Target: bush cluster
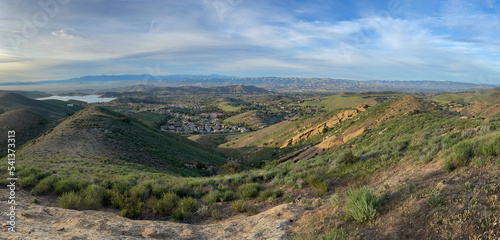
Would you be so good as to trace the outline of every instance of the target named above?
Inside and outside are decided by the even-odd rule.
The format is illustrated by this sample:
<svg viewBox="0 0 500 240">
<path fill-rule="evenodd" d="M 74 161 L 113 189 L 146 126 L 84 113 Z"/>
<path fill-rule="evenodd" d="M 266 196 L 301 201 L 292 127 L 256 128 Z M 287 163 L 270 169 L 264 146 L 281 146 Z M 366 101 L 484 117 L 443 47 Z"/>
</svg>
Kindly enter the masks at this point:
<svg viewBox="0 0 500 240">
<path fill-rule="evenodd" d="M 238 187 L 237 194 L 241 199 L 245 199 L 245 200 L 249 199 L 254 198 L 258 195 L 261 189 L 261 187 L 259 184 L 255 183 L 247 183 L 249 184 L 244 184 Z"/>
<path fill-rule="evenodd" d="M 353 219 L 359 223 L 364 223 L 375 218 L 377 214 L 377 209 L 379 205 L 379 200 L 377 196 L 373 192 L 367 188 L 361 188 L 357 189 L 349 188 L 346 195 L 347 199 L 345 206 L 346 217 Z"/>
</svg>

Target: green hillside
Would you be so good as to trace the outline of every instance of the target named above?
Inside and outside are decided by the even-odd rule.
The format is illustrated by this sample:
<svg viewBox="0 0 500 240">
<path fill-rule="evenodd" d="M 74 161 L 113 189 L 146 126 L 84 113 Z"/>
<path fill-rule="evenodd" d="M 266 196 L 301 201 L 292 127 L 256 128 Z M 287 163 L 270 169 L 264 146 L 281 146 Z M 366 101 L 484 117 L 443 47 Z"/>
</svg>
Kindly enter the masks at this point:
<svg viewBox="0 0 500 240">
<path fill-rule="evenodd" d="M 299 216 L 292 221 L 290 239 L 317 239 L 321 236 L 332 239 L 386 239 L 496 239 L 500 234 L 500 185 L 498 179 L 500 172 L 500 117 L 496 115 L 498 95 L 493 89 L 479 94 L 462 95 L 463 103 L 439 103 L 429 99 L 402 94 L 357 94 L 327 98 L 319 101 L 333 101 L 325 106 L 333 110 L 312 115 L 306 115 L 278 123 L 250 133 L 234 135 L 191 136 L 190 138 L 209 147 L 215 146 L 231 160 L 224 164 L 221 157 L 194 148 L 179 136 L 174 138 L 152 129 L 142 123 L 101 107 L 88 108 L 67 119 L 45 135 L 29 143 L 19 151 L 18 157 L 31 167 L 21 167 L 19 185 L 37 195 L 58 194 L 60 207 L 76 209 L 98 209 L 103 206 L 122 208 L 122 215 L 130 218 L 171 220 L 201 224 L 211 224 L 220 219 L 244 218 L 241 213 L 251 215 L 273 209 L 278 205 L 286 206 L 282 214 L 297 211 Z M 469 111 L 482 107 L 481 117 L 465 118 L 460 110 Z M 199 177 L 209 172 L 207 162 L 219 166 L 219 175 Z M 91 192 L 96 194 L 96 201 L 90 201 L 87 197 Z M 360 99 L 371 103 L 359 108 Z M 342 106 L 340 98 L 353 101 Z M 269 216 L 267 211 L 259 217 Z"/>
<path fill-rule="evenodd" d="M 35 100 L 26 97 L 16 93 L 0 93 L 0 109 L 6 112 L 20 109 L 29 110 L 35 113 L 54 119 L 58 119 L 67 117 L 75 113 L 76 109 L 64 106 L 58 105 L 54 105 L 48 102 Z"/>
<path fill-rule="evenodd" d="M 7 146 L 7 131 L 15 130 L 16 134 L 16 146 L 20 147 L 22 145 L 30 140 L 35 138 L 46 131 L 51 127 L 52 127 L 56 124 L 53 120 L 27 110 L 13 110 L 0 115 L 0 157 L 6 156 L 7 152 L 6 150 Z"/>
<path fill-rule="evenodd" d="M 51 131 L 24 147 L 18 154 L 23 159 L 23 163 L 49 170 L 59 170 L 61 175 L 74 175 L 87 174 L 104 175 L 112 173 L 118 173 L 122 170 L 128 172 L 136 170 L 155 172 L 167 172 L 174 175 L 195 176 L 207 174 L 206 165 L 221 165 L 225 159 L 217 155 L 200 150 L 187 144 L 187 140 L 181 140 L 177 137 L 172 137 L 162 132 L 153 129 L 133 119 L 101 107 L 92 107 L 81 111 L 65 120 Z"/>
<path fill-rule="evenodd" d="M 239 125 L 243 125 L 250 128 L 255 129 L 259 129 L 272 125 L 281 121 L 283 119 L 279 119 L 271 114 L 267 114 L 261 111 L 248 111 L 250 112 L 245 112 L 241 114 L 236 115 L 226 119 L 223 121 L 230 124 Z"/>
</svg>

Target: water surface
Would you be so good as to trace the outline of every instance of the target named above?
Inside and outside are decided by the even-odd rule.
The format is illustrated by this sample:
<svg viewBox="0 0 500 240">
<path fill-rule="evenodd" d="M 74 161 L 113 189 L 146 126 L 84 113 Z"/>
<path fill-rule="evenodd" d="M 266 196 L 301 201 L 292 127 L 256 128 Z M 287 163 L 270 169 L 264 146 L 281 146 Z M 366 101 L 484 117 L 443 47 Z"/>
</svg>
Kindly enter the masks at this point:
<svg viewBox="0 0 500 240">
<path fill-rule="evenodd" d="M 70 100 L 76 100 L 85 102 L 90 103 L 105 102 L 109 102 L 117 98 L 102 98 L 98 95 L 88 95 L 84 96 L 52 96 L 43 98 L 39 98 L 35 100 L 44 100 L 53 99 L 65 101 Z"/>
</svg>

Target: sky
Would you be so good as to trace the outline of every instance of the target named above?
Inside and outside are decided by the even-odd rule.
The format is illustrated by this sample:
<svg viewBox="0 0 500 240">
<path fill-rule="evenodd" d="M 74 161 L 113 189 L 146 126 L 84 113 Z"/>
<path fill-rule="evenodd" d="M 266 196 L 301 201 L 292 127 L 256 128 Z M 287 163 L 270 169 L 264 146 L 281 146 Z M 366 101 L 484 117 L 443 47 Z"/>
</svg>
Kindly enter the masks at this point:
<svg viewBox="0 0 500 240">
<path fill-rule="evenodd" d="M 156 75 L 185 74 L 217 74 L 241 77 L 279 76 L 344 78 L 358 80 L 429 80 L 500 84 L 500 0 L 391 0 L 385 1 L 349 0 L 165 0 L 0 0 L 0 82 L 56 80 L 91 75 L 147 74 Z"/>
</svg>

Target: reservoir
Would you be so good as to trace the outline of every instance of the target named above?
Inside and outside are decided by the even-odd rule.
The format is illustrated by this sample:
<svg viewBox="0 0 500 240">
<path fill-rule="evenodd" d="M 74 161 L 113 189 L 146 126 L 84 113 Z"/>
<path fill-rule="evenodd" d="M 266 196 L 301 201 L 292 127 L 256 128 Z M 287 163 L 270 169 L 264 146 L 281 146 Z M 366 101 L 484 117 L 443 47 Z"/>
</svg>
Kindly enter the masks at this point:
<svg viewBox="0 0 500 240">
<path fill-rule="evenodd" d="M 65 101 L 70 100 L 76 100 L 85 102 L 90 103 L 105 102 L 109 102 L 117 98 L 102 98 L 98 95 L 87 95 L 85 96 L 53 96 L 42 98 L 38 98 L 35 100 L 44 100 L 53 99 Z"/>
</svg>

